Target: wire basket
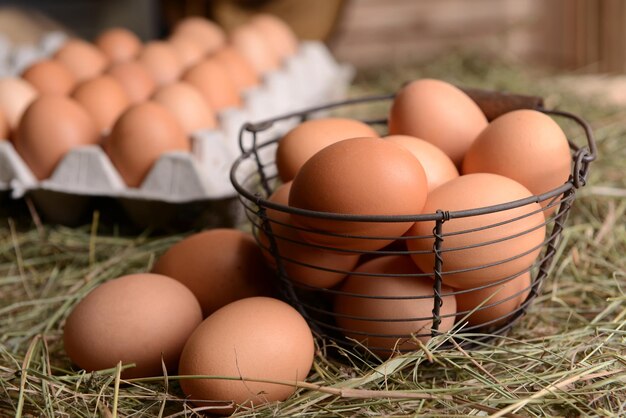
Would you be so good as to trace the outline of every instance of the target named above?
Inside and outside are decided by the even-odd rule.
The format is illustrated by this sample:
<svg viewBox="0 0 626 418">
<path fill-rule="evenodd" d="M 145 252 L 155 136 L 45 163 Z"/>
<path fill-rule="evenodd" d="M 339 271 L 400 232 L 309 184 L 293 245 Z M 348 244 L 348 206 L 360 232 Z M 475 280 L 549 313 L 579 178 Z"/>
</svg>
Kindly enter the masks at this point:
<svg viewBox="0 0 626 418">
<path fill-rule="evenodd" d="M 583 131 L 587 143 L 581 147 L 569 141 L 572 159 L 572 170 L 568 180 L 562 185 L 546 193 L 492 206 L 451 212 L 444 207 L 433 213 L 396 216 L 371 216 L 318 212 L 291 207 L 268 200 L 280 184 L 274 159 L 279 138 L 266 135 L 274 126 L 296 119 L 302 121 L 331 110 L 349 110 L 354 105 L 387 103 L 393 100 L 393 95 L 369 97 L 334 103 L 243 126 L 240 135 L 241 154 L 231 168 L 231 180 L 252 226 L 253 234 L 269 262 L 275 268 L 278 286 L 282 296 L 304 316 L 314 331 L 331 339 L 341 346 L 360 347 L 381 355 L 413 350 L 432 337 L 448 332 L 454 322 L 454 332 L 469 335 L 473 341 L 503 334 L 525 313 L 539 292 L 550 270 L 560 242 L 564 225 L 578 188 L 585 186 L 590 164 L 596 157 L 596 146 L 590 126 L 578 116 L 562 111 L 544 109 L 542 98 L 479 90 L 463 89 L 483 110 L 489 121 L 509 111 L 519 109 L 534 109 L 556 118 L 567 118 Z M 302 239 L 307 233 L 324 234 L 285 219 L 305 217 L 334 221 L 383 223 L 394 222 L 429 223 L 433 228 L 429 235 L 389 237 L 326 233 L 333 238 L 372 240 L 379 239 L 396 240 L 381 250 L 354 249 Z M 544 227 L 546 232 L 538 244 L 505 259 L 459 270 L 444 271 L 450 252 L 461 252 L 513 240 Z M 535 260 L 500 279 L 469 288 L 457 289 L 445 287 L 446 275 L 478 271 L 529 257 Z M 445 248 L 445 241 L 464 234 L 487 234 L 490 229 L 512 224 L 544 210 L 541 224 L 500 237 L 453 248 Z M 432 271 L 404 269 L 387 273 L 372 272 L 362 268 L 367 263 L 385 257 L 414 257 L 422 253 L 432 258 Z M 477 228 L 445 233 L 445 223 L 454 220 L 517 210 L 532 206 L 539 209 Z M 290 246 L 314 253 L 357 258 L 358 262 L 340 265 L 324 263 L 324 257 L 304 259 L 289 251 Z M 428 283 L 428 292 L 386 294 L 391 280 Z M 464 298 L 471 292 L 487 296 L 480 304 L 464 310 L 449 312 L 446 303 Z M 360 291 L 358 286 L 346 286 L 346 277 L 380 281 L 371 287 L 381 289 L 380 293 Z M 429 240 L 433 247 L 424 250 L 412 250 L 405 244 L 410 240 Z M 501 299 L 496 296 L 507 283 L 521 282 L 523 276 L 529 279 Z M 299 276 L 303 271 L 317 278 L 340 278 L 339 282 L 322 280 L 314 283 Z M 349 301 L 358 307 L 351 310 L 338 309 L 339 301 Z M 387 119 L 363 121 L 384 128 Z M 483 320 L 471 321 L 482 314 Z"/>
</svg>

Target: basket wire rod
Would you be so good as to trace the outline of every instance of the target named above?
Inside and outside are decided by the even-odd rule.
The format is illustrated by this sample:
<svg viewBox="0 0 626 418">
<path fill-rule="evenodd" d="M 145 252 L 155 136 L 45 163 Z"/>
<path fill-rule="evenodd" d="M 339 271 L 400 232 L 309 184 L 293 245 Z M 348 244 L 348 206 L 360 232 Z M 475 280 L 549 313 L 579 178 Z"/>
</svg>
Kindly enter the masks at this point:
<svg viewBox="0 0 626 418">
<path fill-rule="evenodd" d="M 267 196 L 271 195 L 271 190 L 268 179 L 263 166 L 259 152 L 259 147 L 257 147 L 257 131 L 252 132 L 252 137 L 253 145 L 252 150 L 257 168 L 260 178 L 260 182 Z M 261 205 L 258 206 L 261 207 Z"/>
<path fill-rule="evenodd" d="M 584 159 L 589 156 L 589 152 L 586 148 L 582 148 L 577 151 L 574 157 L 573 180 L 574 187 L 579 188 L 585 185 L 586 183 L 589 167 L 589 162 Z"/>
<path fill-rule="evenodd" d="M 281 115 L 256 123 L 247 124 L 245 127 L 248 131 L 255 130 L 259 131 L 268 129 L 276 122 L 297 117 L 305 120 L 309 118 L 311 114 L 336 108 L 345 106 L 361 104 L 385 100 L 392 100 L 395 96 L 395 94 L 384 94 L 382 95 L 369 96 L 338 101 L 303 110 L 289 113 Z"/>
<path fill-rule="evenodd" d="M 588 150 L 586 150 L 586 154 L 582 160 L 587 164 L 593 161 L 597 158 L 597 148 L 595 138 L 593 134 L 593 131 L 589 123 L 582 118 L 572 113 L 560 110 L 552 109 L 540 109 L 541 112 L 557 116 L 561 116 L 575 121 L 584 130 L 587 141 L 588 146 Z M 579 149 L 583 150 L 586 148 L 581 148 Z"/>
<path fill-rule="evenodd" d="M 280 278 L 286 277 L 287 275 L 282 259 L 279 255 L 278 245 L 272 232 L 271 226 L 271 222 L 268 221 L 266 210 L 263 206 L 259 205 L 258 208 L 258 215 L 262 222 L 262 228 L 269 242 L 270 252 L 275 260 L 276 262 L 276 269 Z M 284 289 L 281 285 L 282 294 L 289 300 L 298 300 L 294 287 L 289 280 L 283 280 L 285 283 Z M 310 317 L 301 304 L 296 304 L 296 308 L 301 315 L 310 322 Z M 319 332 L 319 328 L 315 327 L 314 331 Z"/>
<path fill-rule="evenodd" d="M 433 288 L 434 292 L 433 309 L 432 311 L 433 315 L 432 331 L 431 333 L 433 337 L 437 335 L 440 323 L 441 325 L 440 309 L 443 303 L 441 295 L 442 279 L 443 258 L 441 254 L 441 250 L 443 241 L 442 230 L 443 223 L 449 218 L 449 213 L 441 210 L 437 210 L 437 213 L 442 215 L 442 217 L 436 221 L 436 224 L 433 230 L 433 234 L 435 238 L 433 245 L 434 256 L 435 260 L 434 265 L 434 281 Z"/>
<path fill-rule="evenodd" d="M 541 284 L 548 275 L 548 273 L 551 267 L 558 247 L 560 243 L 561 236 L 572 202 L 575 189 L 569 189 L 563 199 L 558 211 L 550 236 L 555 238 L 549 240 L 547 244 L 545 256 L 543 261 L 540 265 L 535 282 Z M 540 290 L 539 285 L 532 287 L 529 297 L 531 299 L 537 295 Z M 572 199 L 570 199 L 570 194 Z"/>
</svg>

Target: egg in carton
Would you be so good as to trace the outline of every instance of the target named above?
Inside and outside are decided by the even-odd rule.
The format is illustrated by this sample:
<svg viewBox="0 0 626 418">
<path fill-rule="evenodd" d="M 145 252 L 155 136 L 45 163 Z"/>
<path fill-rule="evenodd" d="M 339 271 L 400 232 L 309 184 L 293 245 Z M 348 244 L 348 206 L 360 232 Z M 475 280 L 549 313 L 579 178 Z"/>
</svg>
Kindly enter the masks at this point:
<svg viewBox="0 0 626 418">
<path fill-rule="evenodd" d="M 243 149 L 249 149 L 251 144 L 239 144 L 240 129 L 246 122 L 257 122 L 343 98 L 354 75 L 352 66 L 337 63 L 323 42 L 305 41 L 300 43 L 297 53 L 286 59 L 282 67 L 265 74 L 261 85 L 244 92 L 244 106 L 240 108 L 229 108 L 218 113 L 219 129 L 194 132 L 191 136 L 191 152 L 170 152 L 162 154 L 138 188 L 128 188 L 104 150 L 98 145 L 80 146 L 67 153 L 49 178 L 39 182 L 8 141 L 0 141 L 0 190 L 10 190 L 12 198 L 17 199 L 29 194 L 40 213 L 49 221 L 71 225 L 83 222 L 94 207 L 113 204 L 119 206 L 124 215 L 139 227 L 152 226 L 160 227 L 233 226 L 243 221 L 243 216 L 229 177 L 231 164 Z M 17 53 L 12 56 L 41 57 L 54 53 L 65 39 L 62 33 L 54 32 L 44 37 L 37 47 L 37 54 L 30 52 Z M 299 123 L 297 118 L 275 122 L 270 129 L 259 133 L 257 140 L 262 142 L 279 137 Z M 263 149 L 259 156 L 263 164 L 271 162 L 275 154 L 275 145 Z M 249 166 L 249 170 L 252 174 L 257 167 Z"/>
</svg>

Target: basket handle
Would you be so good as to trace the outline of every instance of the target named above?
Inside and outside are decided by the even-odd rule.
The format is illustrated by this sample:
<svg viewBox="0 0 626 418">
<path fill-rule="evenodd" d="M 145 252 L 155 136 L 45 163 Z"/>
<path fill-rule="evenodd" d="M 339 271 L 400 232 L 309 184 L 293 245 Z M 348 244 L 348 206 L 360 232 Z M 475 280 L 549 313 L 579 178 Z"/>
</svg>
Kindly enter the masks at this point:
<svg viewBox="0 0 626 418">
<path fill-rule="evenodd" d="M 576 161 L 577 167 L 575 171 L 577 173 L 574 179 L 574 183 L 577 188 L 584 184 L 586 179 L 590 163 L 597 158 L 597 147 L 591 126 L 583 119 L 576 115 L 567 112 L 554 109 L 545 109 L 543 97 L 536 96 L 532 96 L 487 90 L 458 87 L 474 100 L 486 116 L 489 122 L 500 116 L 511 111 L 523 109 L 530 109 L 539 111 L 556 116 L 566 117 L 574 121 L 583 129 L 587 142 L 587 147 L 584 148 L 570 142 L 570 146 L 577 152 L 577 157 Z"/>
<path fill-rule="evenodd" d="M 543 109 L 544 105 L 544 101 L 542 97 L 524 95 L 486 90 L 460 87 L 463 91 L 474 100 L 486 116 L 489 122 L 490 121 L 508 112 L 521 109 L 535 109 L 533 110 Z"/>
</svg>

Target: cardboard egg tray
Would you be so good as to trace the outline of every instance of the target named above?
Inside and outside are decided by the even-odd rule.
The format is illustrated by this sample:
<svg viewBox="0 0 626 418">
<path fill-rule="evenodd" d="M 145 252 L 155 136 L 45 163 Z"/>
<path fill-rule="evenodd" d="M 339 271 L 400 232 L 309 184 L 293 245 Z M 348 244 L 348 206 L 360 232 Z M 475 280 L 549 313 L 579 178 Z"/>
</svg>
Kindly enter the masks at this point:
<svg viewBox="0 0 626 418">
<path fill-rule="evenodd" d="M 298 53 L 287 60 L 279 70 L 265 74 L 261 85 L 244 93 L 244 107 L 227 109 L 218 114 L 219 129 L 194 132 L 191 137 L 191 152 L 171 152 L 163 154 L 156 162 L 139 188 L 128 188 L 116 169 L 101 147 L 92 145 L 75 148 L 65 156 L 48 179 L 39 182 L 9 142 L 0 140 L 0 190 L 15 200 L 29 195 L 40 214 L 48 221 L 69 224 L 83 222 L 82 217 L 93 208 L 94 200 L 116 200 L 132 222 L 140 226 L 148 225 L 157 226 L 177 224 L 174 218 L 197 219 L 204 225 L 225 226 L 238 223 L 241 215 L 229 177 L 230 166 L 239 154 L 239 133 L 243 123 L 258 121 L 335 100 L 344 98 L 354 73 L 353 68 L 336 62 L 324 44 L 312 41 L 301 42 Z M 59 43 L 60 36 L 55 33 L 37 49 L 37 53 L 28 52 L 29 59 L 16 62 L 22 68 L 42 57 L 51 54 Z M 280 136 L 296 125 L 296 120 L 277 124 L 269 131 L 263 133 L 263 138 Z M 17 74 L 22 70 L 14 68 L 3 73 L 8 75 Z M 21 56 L 7 53 L 3 56 Z"/>
</svg>

